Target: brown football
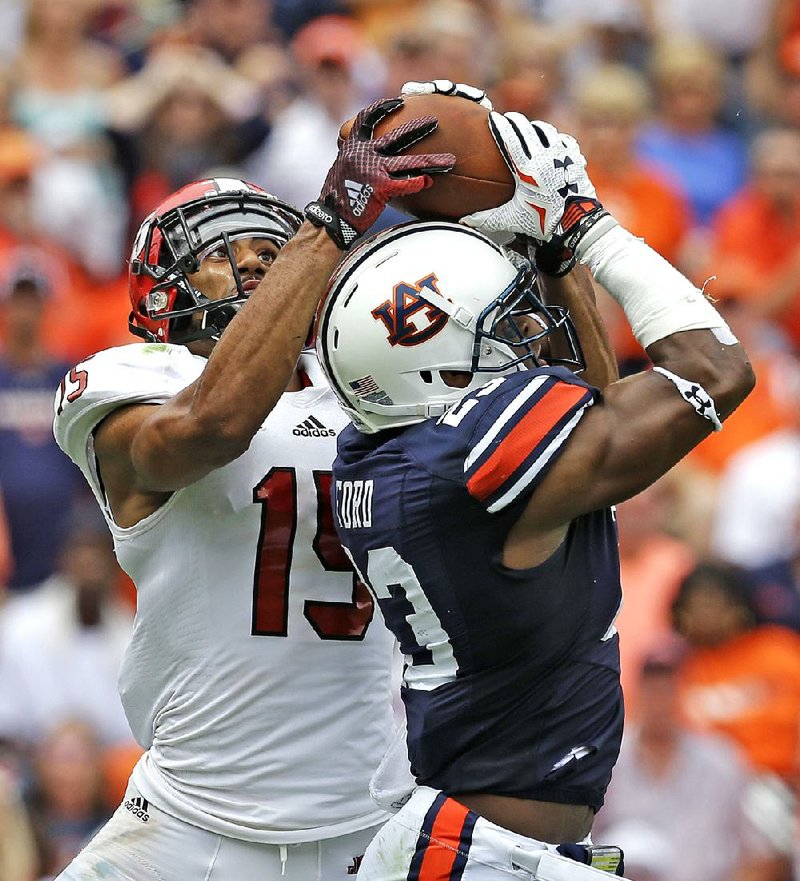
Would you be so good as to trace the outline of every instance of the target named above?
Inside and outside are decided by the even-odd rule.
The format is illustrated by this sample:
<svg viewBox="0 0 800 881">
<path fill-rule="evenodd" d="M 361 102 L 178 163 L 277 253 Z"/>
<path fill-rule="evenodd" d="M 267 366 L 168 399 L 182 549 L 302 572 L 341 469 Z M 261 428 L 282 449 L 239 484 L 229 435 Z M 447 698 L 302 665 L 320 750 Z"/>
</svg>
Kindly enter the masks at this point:
<svg viewBox="0 0 800 881">
<path fill-rule="evenodd" d="M 376 135 L 385 134 L 403 123 L 422 116 L 433 115 L 440 121 L 437 130 L 412 146 L 407 152 L 411 154 L 450 152 L 456 156 L 456 165 L 449 173 L 433 175 L 433 186 L 419 193 L 394 200 L 392 205 L 418 218 L 455 220 L 476 211 L 496 207 L 510 200 L 514 192 L 513 178 L 495 143 L 488 126 L 488 111 L 478 103 L 462 98 L 435 94 L 404 97 L 404 106 L 384 118 L 376 128 Z M 352 126 L 352 118 L 342 125 L 339 137 L 346 137 Z"/>
</svg>

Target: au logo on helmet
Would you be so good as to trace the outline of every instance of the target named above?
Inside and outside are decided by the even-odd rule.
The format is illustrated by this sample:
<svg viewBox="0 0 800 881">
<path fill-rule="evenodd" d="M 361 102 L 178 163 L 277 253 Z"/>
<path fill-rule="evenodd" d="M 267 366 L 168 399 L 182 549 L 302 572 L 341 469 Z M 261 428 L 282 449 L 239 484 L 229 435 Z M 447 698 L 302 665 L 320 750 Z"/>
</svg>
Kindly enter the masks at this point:
<svg viewBox="0 0 800 881">
<path fill-rule="evenodd" d="M 414 284 L 402 282 L 394 286 L 392 299 L 386 301 L 371 312 L 375 319 L 382 321 L 389 333 L 389 345 L 409 347 L 418 345 L 431 339 L 443 329 L 448 319 L 447 314 L 426 300 L 424 294 L 425 288 L 439 294 L 436 275 L 431 273 Z M 426 326 L 419 328 L 412 318 L 416 318 L 418 323 L 423 317 L 427 322 Z"/>
</svg>

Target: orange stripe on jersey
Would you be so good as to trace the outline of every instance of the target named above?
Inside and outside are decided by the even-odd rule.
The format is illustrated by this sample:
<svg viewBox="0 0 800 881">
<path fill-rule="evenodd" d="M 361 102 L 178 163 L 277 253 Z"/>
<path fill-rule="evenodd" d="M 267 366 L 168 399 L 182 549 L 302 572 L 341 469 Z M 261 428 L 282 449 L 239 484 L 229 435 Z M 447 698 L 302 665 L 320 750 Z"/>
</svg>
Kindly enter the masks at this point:
<svg viewBox="0 0 800 881">
<path fill-rule="evenodd" d="M 545 394 L 517 423 L 501 441 L 486 461 L 467 482 L 467 489 L 473 497 L 482 501 L 497 491 L 522 464 L 540 442 L 587 393 L 586 388 L 559 382 L 551 387 Z"/>
<path fill-rule="evenodd" d="M 437 815 L 430 834 L 430 840 L 425 852 L 418 876 L 418 881 L 449 881 L 457 856 L 464 823 L 469 813 L 468 808 L 449 798 L 443 804 Z"/>
</svg>

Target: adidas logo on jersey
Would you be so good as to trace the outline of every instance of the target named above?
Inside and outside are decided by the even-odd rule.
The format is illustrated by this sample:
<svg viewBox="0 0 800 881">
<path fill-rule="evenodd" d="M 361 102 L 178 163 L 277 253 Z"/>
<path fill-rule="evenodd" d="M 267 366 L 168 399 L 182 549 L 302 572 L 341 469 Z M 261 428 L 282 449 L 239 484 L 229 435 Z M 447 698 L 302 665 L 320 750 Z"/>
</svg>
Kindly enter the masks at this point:
<svg viewBox="0 0 800 881">
<path fill-rule="evenodd" d="M 294 435 L 306 437 L 332 437 L 336 435 L 336 431 L 326 427 L 317 419 L 312 415 L 305 420 L 297 425 L 293 431 Z"/>
<path fill-rule="evenodd" d="M 373 191 L 372 185 L 366 184 L 363 185 L 352 180 L 346 179 L 345 184 L 353 214 L 357 217 L 361 216 L 366 208 Z"/>
<path fill-rule="evenodd" d="M 124 807 L 136 817 L 146 823 L 150 818 L 148 812 L 149 806 L 149 802 L 145 799 L 141 797 L 135 797 L 124 802 Z"/>
</svg>

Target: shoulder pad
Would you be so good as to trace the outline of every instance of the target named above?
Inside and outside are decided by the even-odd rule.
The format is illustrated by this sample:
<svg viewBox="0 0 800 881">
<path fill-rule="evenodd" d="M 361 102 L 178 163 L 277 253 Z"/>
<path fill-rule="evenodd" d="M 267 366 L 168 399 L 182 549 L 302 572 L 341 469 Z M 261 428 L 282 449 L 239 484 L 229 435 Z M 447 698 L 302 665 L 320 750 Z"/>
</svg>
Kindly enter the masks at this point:
<svg viewBox="0 0 800 881">
<path fill-rule="evenodd" d="M 54 432 L 57 443 L 84 472 L 87 464 L 88 440 L 94 429 L 109 413 L 122 406 L 137 403 L 162 403 L 193 382 L 200 374 L 206 363 L 205 359 L 192 355 L 186 347 L 166 344 L 132 344 L 102 351 L 86 359 L 70 370 L 62 380 L 54 401 Z"/>
<path fill-rule="evenodd" d="M 498 378 L 465 398 L 438 421 L 438 426 L 457 428 L 464 446 L 463 475 L 468 492 L 491 512 L 502 510 L 521 496 L 530 494 L 555 460 L 586 409 L 595 402 L 600 393 L 563 368 L 543 368 Z"/>
</svg>

